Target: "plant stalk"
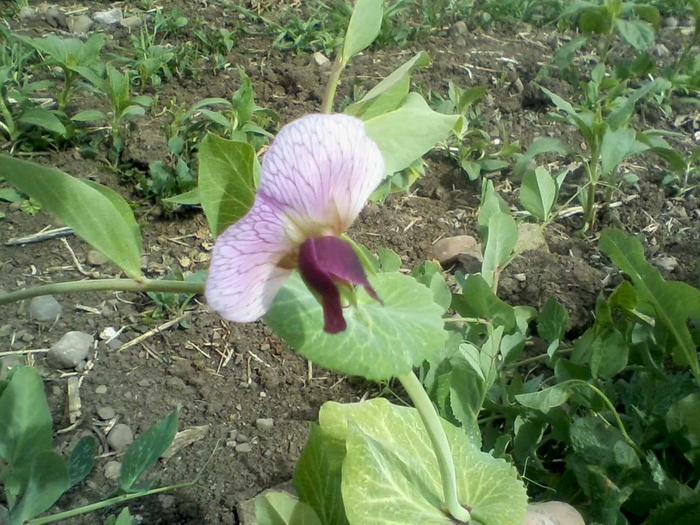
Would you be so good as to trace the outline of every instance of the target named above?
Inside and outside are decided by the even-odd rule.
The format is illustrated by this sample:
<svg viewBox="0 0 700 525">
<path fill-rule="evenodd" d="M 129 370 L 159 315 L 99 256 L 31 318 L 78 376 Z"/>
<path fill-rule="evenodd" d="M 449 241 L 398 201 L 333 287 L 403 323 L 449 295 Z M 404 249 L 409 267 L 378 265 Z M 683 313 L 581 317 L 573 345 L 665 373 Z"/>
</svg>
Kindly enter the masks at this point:
<svg viewBox="0 0 700 525">
<path fill-rule="evenodd" d="M 346 65 L 342 60 L 340 53 L 339 53 L 333 65 L 325 90 L 322 101 L 321 112 L 324 113 L 331 113 L 333 110 L 333 104 L 341 74 Z"/>
<path fill-rule="evenodd" d="M 156 280 L 146 279 L 142 280 L 128 279 L 98 279 L 94 280 L 73 281 L 57 283 L 22 289 L 0 295 L 0 305 L 7 304 L 39 296 L 83 292 L 110 291 L 153 292 L 197 294 L 203 293 L 204 285 L 200 283 L 170 280 Z"/>
<path fill-rule="evenodd" d="M 421 382 L 412 371 L 397 377 L 418 411 L 431 441 L 440 469 L 445 504 L 447 512 L 459 523 L 468 523 L 471 519 L 470 512 L 459 504 L 457 493 L 456 473 L 452 455 L 445 431 L 443 427 L 442 422 Z"/>
</svg>

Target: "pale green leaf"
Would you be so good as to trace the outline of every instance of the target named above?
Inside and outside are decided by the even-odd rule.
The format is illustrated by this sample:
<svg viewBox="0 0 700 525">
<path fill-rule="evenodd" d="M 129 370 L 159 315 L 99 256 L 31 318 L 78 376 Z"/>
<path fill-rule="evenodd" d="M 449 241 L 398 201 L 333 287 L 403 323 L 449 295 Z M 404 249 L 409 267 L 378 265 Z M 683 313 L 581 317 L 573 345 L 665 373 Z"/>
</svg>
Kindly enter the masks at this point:
<svg viewBox="0 0 700 525">
<path fill-rule="evenodd" d="M 383 13 L 383 0 L 357 0 L 346 32 L 342 54 L 342 60 L 345 64 L 355 55 L 370 45 L 378 35 L 381 28 Z"/>
<path fill-rule="evenodd" d="M 297 352 L 317 365 L 349 375 L 358 375 L 370 380 L 383 380 L 405 373 L 440 351 L 447 337 L 442 320 L 443 309 L 433 301 L 432 292 L 413 278 L 397 273 L 382 273 L 369 276 L 369 280 L 384 304 L 375 301 L 360 288 L 356 290 L 357 305 L 343 309 L 347 327 L 345 331 L 333 335 L 325 333 L 322 308 L 298 274 L 294 274 L 278 294 L 265 320 L 273 330 Z"/>
<path fill-rule="evenodd" d="M 209 133 L 202 143 L 199 150 L 199 174 L 198 187 L 202 205 L 213 235 L 218 236 L 229 226 L 242 218 L 253 204 L 255 196 L 255 167 L 256 159 L 254 147 L 246 143 L 227 140 Z"/>
<path fill-rule="evenodd" d="M 639 143 L 636 139 L 636 134 L 634 130 L 630 128 L 622 127 L 615 130 L 608 128 L 603 137 L 601 147 L 601 156 L 602 174 L 605 178 L 615 172 L 621 162 L 626 158 L 633 154 L 638 153 L 647 147 L 643 144 Z"/>
<path fill-rule="evenodd" d="M 70 486 L 67 466 L 61 455 L 52 450 L 44 450 L 31 458 L 28 482 L 20 500 L 10 511 L 9 521 L 10 525 L 19 525 L 49 509 Z"/>
<path fill-rule="evenodd" d="M 141 277 L 141 261 L 142 245 L 138 227 L 130 208 L 126 202 L 115 192 L 106 187 L 75 178 L 57 169 L 0 154 L 0 175 L 24 193 L 37 200 L 44 210 L 56 216 L 74 231 L 79 236 L 102 253 L 130 277 L 135 278 Z"/>
<path fill-rule="evenodd" d="M 410 93 L 403 105 L 393 111 L 377 116 L 365 122 L 368 135 L 377 143 L 384 157 L 387 174 L 391 174 L 402 170 L 429 151 L 438 143 L 444 140 L 450 133 L 459 116 L 441 114 L 432 110 L 421 96 L 415 93 Z"/>
<path fill-rule="evenodd" d="M 541 221 L 547 220 L 555 203 L 557 192 L 557 186 L 555 180 L 548 171 L 544 167 L 539 167 L 532 171 L 528 171 L 523 178 L 520 193 L 520 201 L 524 208 L 533 216 Z"/>
<path fill-rule="evenodd" d="M 570 149 L 568 145 L 560 139 L 548 137 L 539 137 L 533 141 L 524 154 L 520 155 L 513 169 L 513 176 L 520 177 L 524 175 L 530 164 L 538 155 L 548 153 L 557 153 L 561 155 L 565 155 L 569 153 Z"/>
<path fill-rule="evenodd" d="M 652 25 L 642 20 L 627 20 L 619 18 L 615 20 L 615 24 L 623 39 L 638 51 L 644 51 L 650 48 L 654 42 L 654 30 Z"/>
<path fill-rule="evenodd" d="M 256 521 L 257 525 L 323 525 L 311 507 L 288 494 L 283 492 L 267 492 L 257 497 L 255 501 L 255 507 Z"/>
<path fill-rule="evenodd" d="M 514 220 L 509 214 L 501 213 L 496 213 L 489 218 L 488 229 L 488 237 L 484 251 L 481 274 L 486 282 L 491 286 L 494 281 L 495 277 L 500 268 L 508 261 L 515 247 L 518 237 L 518 229 Z"/>
</svg>

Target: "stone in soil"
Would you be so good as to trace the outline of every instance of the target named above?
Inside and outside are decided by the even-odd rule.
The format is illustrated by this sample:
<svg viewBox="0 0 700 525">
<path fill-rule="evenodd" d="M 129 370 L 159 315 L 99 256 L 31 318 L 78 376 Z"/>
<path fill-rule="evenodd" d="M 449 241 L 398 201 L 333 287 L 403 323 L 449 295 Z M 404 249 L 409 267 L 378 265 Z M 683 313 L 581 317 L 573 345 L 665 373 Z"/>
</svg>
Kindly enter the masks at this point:
<svg viewBox="0 0 700 525">
<path fill-rule="evenodd" d="M 102 395 L 107 393 L 107 386 L 105 385 L 98 385 L 95 389 L 95 393 L 98 394 Z"/>
<path fill-rule="evenodd" d="M 97 408 L 97 414 L 100 419 L 105 420 L 110 420 L 116 416 L 116 412 L 114 408 L 107 406 Z"/>
<path fill-rule="evenodd" d="M 271 418 L 258 418 L 255 423 L 256 428 L 261 431 L 266 431 L 271 430 L 274 426 L 274 420 Z"/>
<path fill-rule="evenodd" d="M 104 474 L 106 478 L 112 480 L 116 480 L 120 477 L 121 469 L 121 463 L 117 461 L 109 461 L 104 468 Z"/>
<path fill-rule="evenodd" d="M 432 248 L 432 256 L 444 267 L 449 265 L 455 262 L 461 254 L 468 253 L 474 255 L 477 251 L 480 258 L 481 256 L 479 244 L 474 237 L 467 235 L 460 235 L 441 239 L 434 244 Z"/>
<path fill-rule="evenodd" d="M 123 18 L 123 14 L 121 8 L 114 8 L 109 10 L 101 11 L 97 12 L 93 14 L 93 20 L 98 23 L 106 25 L 113 25 L 117 24 L 121 22 Z"/>
<path fill-rule="evenodd" d="M 55 368 L 75 368 L 84 360 L 88 357 L 94 341 L 92 335 L 77 331 L 71 331 L 63 335 L 60 340 L 52 345 L 47 354 L 47 361 L 49 365 Z"/>
<path fill-rule="evenodd" d="M 93 22 L 89 16 L 82 14 L 83 15 L 72 16 L 68 17 L 67 21 L 67 25 L 70 32 L 76 34 L 85 34 L 89 31 L 92 26 Z"/>
<path fill-rule="evenodd" d="M 29 313 L 32 319 L 43 322 L 55 321 L 62 311 L 62 305 L 51 295 L 45 295 L 32 298 L 29 305 Z"/>
<path fill-rule="evenodd" d="M 89 264 L 93 266 L 101 266 L 107 263 L 108 259 L 100 251 L 95 250 L 88 251 L 86 259 Z"/>
<path fill-rule="evenodd" d="M 249 443 L 241 443 L 235 447 L 235 451 L 238 453 L 248 453 L 252 452 L 252 445 Z"/>
<path fill-rule="evenodd" d="M 114 426 L 114 427 L 107 436 L 107 442 L 111 448 L 118 452 L 125 450 L 134 440 L 133 433 L 128 425 L 121 423 Z"/>
</svg>

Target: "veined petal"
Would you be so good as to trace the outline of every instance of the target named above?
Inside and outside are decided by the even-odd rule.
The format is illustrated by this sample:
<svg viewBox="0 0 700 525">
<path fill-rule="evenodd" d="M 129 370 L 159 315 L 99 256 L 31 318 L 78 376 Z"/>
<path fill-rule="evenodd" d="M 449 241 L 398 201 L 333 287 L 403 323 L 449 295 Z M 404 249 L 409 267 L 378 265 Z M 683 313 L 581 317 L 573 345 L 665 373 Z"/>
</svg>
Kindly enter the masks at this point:
<svg viewBox="0 0 700 525">
<path fill-rule="evenodd" d="M 271 305 L 275 296 L 293 270 L 281 261 L 294 251 L 294 246 L 286 234 L 287 229 L 284 214 L 278 206 L 259 194 L 256 198 L 254 206 L 244 218 L 230 227 L 219 236 L 215 244 L 206 287 L 206 298 L 210 307 L 227 320 L 238 322 L 248 322 L 256 320 L 265 314 Z"/>
<path fill-rule="evenodd" d="M 370 195 L 384 178 L 384 161 L 378 146 L 367 136 L 364 123 L 356 118 L 339 114 L 310 114 L 283 127 L 264 157 L 259 192 L 279 204 L 295 227 L 289 233 L 299 244 L 309 237 L 332 234 L 337 235 L 347 230 L 360 212 Z"/>
</svg>

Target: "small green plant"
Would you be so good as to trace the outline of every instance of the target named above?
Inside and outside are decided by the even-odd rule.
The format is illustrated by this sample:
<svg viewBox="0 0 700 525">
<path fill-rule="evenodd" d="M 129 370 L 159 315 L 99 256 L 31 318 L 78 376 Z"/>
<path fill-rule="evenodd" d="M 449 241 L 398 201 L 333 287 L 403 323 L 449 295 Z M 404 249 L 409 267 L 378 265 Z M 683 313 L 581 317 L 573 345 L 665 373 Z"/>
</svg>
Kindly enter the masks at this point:
<svg viewBox="0 0 700 525">
<path fill-rule="evenodd" d="M 13 368 L 5 378 L 0 377 L 0 484 L 9 510 L 8 525 L 40 525 L 64 520 L 111 506 L 123 504 L 133 499 L 193 485 L 196 481 L 173 486 L 154 488 L 145 476 L 171 444 L 177 431 L 179 409 L 175 410 L 136 439 L 123 456 L 117 494 L 105 500 L 67 511 L 42 517 L 64 493 L 82 482 L 92 471 L 97 450 L 97 440 L 86 436 L 77 443 L 66 461 L 55 449 L 52 442 L 52 420 L 40 375 L 34 368 L 21 366 Z M 119 523 L 130 523 L 121 517 Z"/>
<path fill-rule="evenodd" d="M 63 86 L 57 97 L 59 111 L 65 112 L 72 98 L 81 77 L 90 80 L 95 78 L 94 67 L 100 63 L 102 49 L 105 43 L 105 36 L 95 32 L 85 43 L 76 38 L 62 38 L 52 35 L 39 38 L 21 38 L 21 40 L 36 50 L 45 59 L 43 64 L 48 67 L 59 67 L 63 74 Z"/>
<path fill-rule="evenodd" d="M 171 64 L 176 57 L 176 53 L 169 47 L 155 42 L 157 33 L 155 28 L 151 31 L 145 27 L 140 30 L 139 36 L 132 36 L 131 40 L 133 48 L 136 52 L 136 56 L 131 65 L 136 71 L 141 90 L 146 91 L 149 86 L 155 88 L 160 86 L 163 77 L 169 80 L 173 75 L 171 68 Z"/>
<path fill-rule="evenodd" d="M 74 115 L 71 120 L 85 123 L 107 125 L 110 131 L 111 144 L 113 155 L 114 164 L 119 164 L 124 144 L 124 136 L 128 121 L 144 116 L 146 109 L 152 104 L 152 99 L 147 96 L 132 96 L 128 73 L 122 73 L 109 63 L 101 75 L 94 74 L 91 80 L 93 88 L 105 99 L 111 110 L 107 113 L 97 110 L 85 110 Z"/>
</svg>

